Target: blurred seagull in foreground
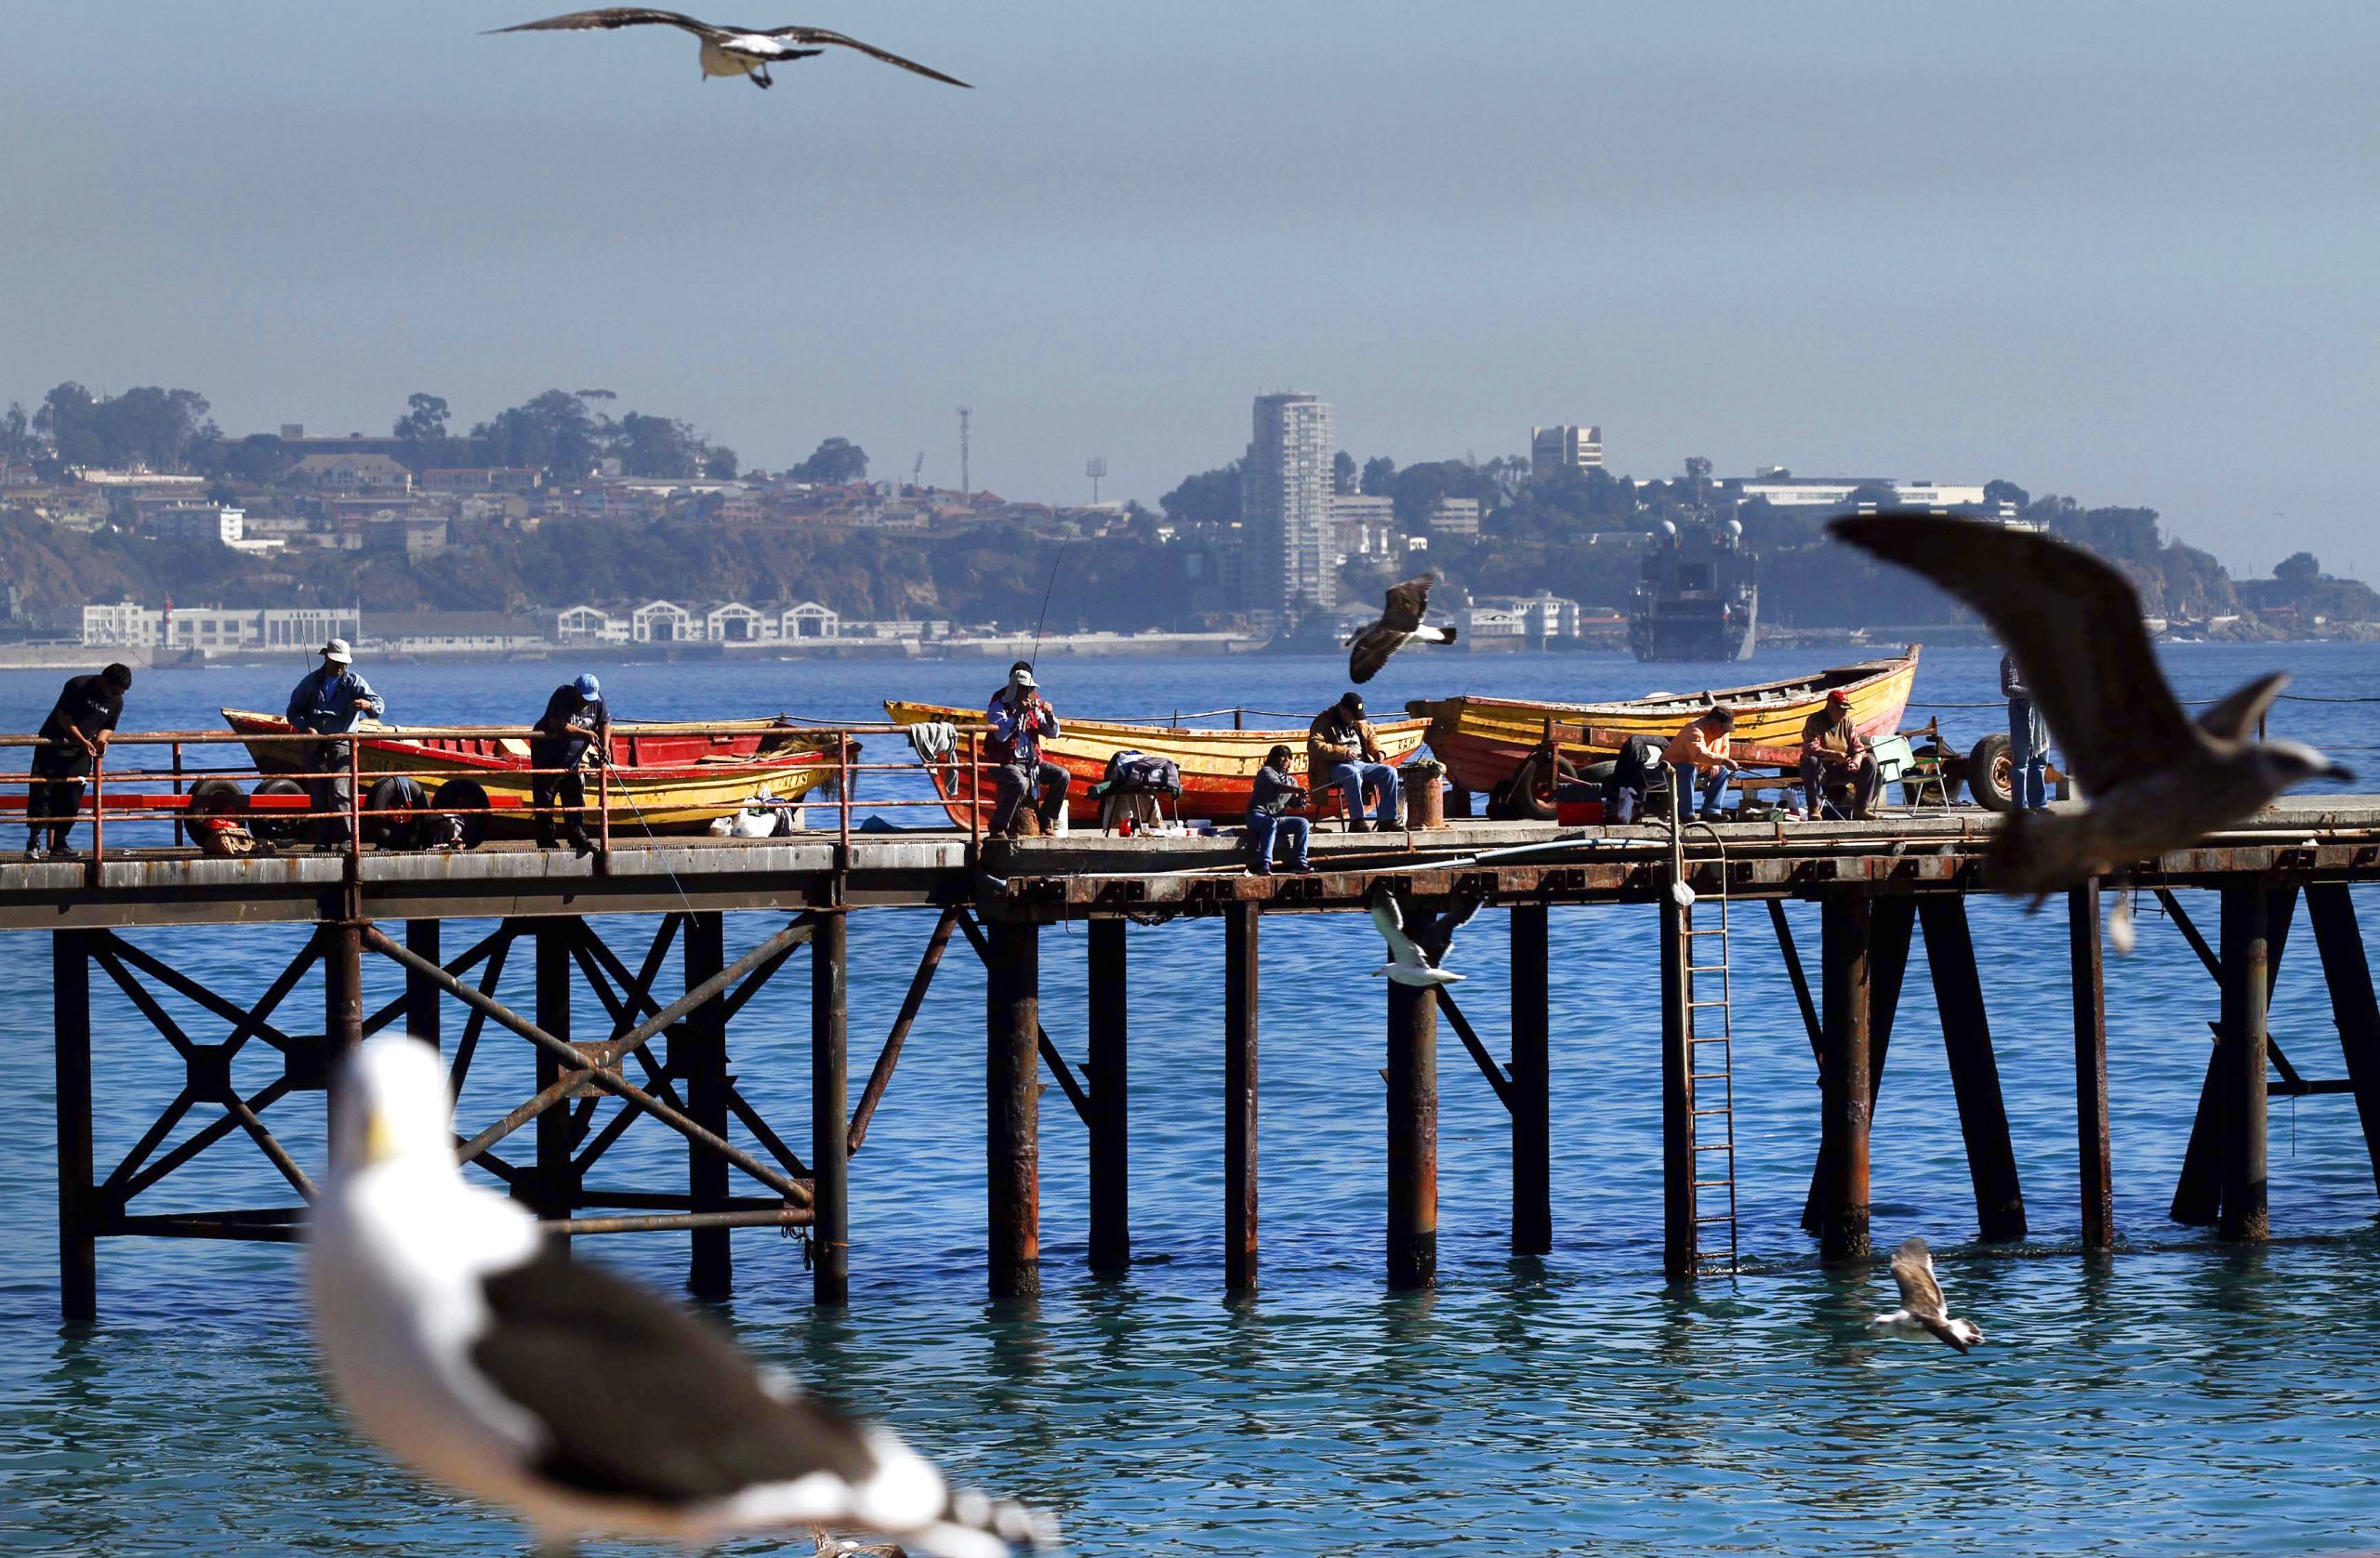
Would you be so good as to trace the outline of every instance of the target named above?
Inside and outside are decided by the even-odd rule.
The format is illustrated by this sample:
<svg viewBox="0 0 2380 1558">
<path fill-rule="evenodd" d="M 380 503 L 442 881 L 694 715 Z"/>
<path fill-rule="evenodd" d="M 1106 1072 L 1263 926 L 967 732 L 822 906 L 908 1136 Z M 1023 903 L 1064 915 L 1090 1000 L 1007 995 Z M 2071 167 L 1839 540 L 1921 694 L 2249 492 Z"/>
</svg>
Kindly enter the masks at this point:
<svg viewBox="0 0 2380 1558">
<path fill-rule="evenodd" d="M 1425 922 L 1419 940 L 1407 932 L 1403 912 L 1395 892 L 1386 881 L 1375 881 L 1367 904 L 1371 918 L 1388 948 L 1391 961 L 1370 973 L 1408 985 L 1441 985 L 1460 981 L 1467 976 L 1444 970 L 1437 965 L 1450 945 L 1452 934 L 1476 914 L 1483 901 L 1475 897 L 1459 898 L 1447 912 Z"/>
<path fill-rule="evenodd" d="M 316 1330 L 328 1372 L 353 1418 L 389 1454 L 438 1482 L 516 1512 L 536 1526 L 548 1552 L 566 1553 L 583 1535 L 633 1536 L 702 1547 L 736 1534 L 813 1531 L 821 1552 L 856 1549 L 820 1532 L 832 1527 L 894 1537 L 947 1558 L 1004 1558 L 1011 1545 L 1053 1542 L 1050 1523 L 1019 1506 L 950 1489 L 937 1471 L 884 1429 L 847 1419 L 757 1366 L 715 1327 L 597 1266 L 572 1262 L 514 1202 L 462 1181 L 456 1165 L 445 1070 L 430 1048 L 393 1033 L 371 1039 L 349 1058 L 340 1075 L 332 1163 L 309 1237 Z"/>
<path fill-rule="evenodd" d="M 1984 1340 L 1979 1327 L 1969 1319 L 1949 1317 L 1943 1294 L 1934 1269 L 1928 1247 L 1922 1237 L 1911 1237 L 1900 1246 L 1891 1260 L 1890 1268 L 1898 1287 L 1901 1308 L 1871 1319 L 1870 1327 L 1897 1335 L 1932 1334 L 1963 1354 Z"/>
<path fill-rule="evenodd" d="M 2050 538 L 1962 520 L 1888 511 L 1835 520 L 1830 531 L 1851 545 L 1920 574 L 1978 612 L 2013 654 L 2087 800 L 2080 811 L 2009 813 L 1996 836 L 1990 880 L 2003 891 L 2041 895 L 2180 848 L 2251 815 L 2293 785 L 2313 778 L 2352 780 L 2353 774 L 2311 746 L 2292 740 L 2251 740 L 2259 720 L 2289 679 L 2279 672 L 2248 683 L 2190 722 L 2164 680 L 2142 619 L 2138 595 L 2118 569 L 2082 550 Z"/>
<path fill-rule="evenodd" d="M 571 13 L 492 31 L 489 34 L 546 30 L 610 30 L 644 25 L 670 25 L 695 35 L 699 41 L 702 75 L 707 77 L 744 75 L 764 89 L 774 86 L 769 66 L 816 57 L 827 46 L 845 47 L 942 83 L 967 88 L 970 85 L 912 60 L 832 31 L 807 26 L 753 29 L 712 24 L 671 10 L 616 7 Z"/>
<path fill-rule="evenodd" d="M 1356 684 L 1369 681 L 1397 651 L 1413 641 L 1446 643 L 1456 641 L 1458 633 L 1454 627 L 1436 627 L 1424 624 L 1428 592 L 1435 578 L 1432 573 L 1395 584 L 1386 592 L 1384 615 L 1346 640 L 1351 649 L 1350 676 Z"/>
</svg>

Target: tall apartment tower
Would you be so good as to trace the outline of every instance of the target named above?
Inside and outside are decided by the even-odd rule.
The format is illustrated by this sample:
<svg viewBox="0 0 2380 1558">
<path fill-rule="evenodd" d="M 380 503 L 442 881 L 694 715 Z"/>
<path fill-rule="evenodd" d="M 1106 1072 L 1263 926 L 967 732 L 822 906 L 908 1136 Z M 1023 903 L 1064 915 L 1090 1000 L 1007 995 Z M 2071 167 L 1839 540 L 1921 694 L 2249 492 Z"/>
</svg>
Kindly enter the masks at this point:
<svg viewBox="0 0 2380 1558">
<path fill-rule="evenodd" d="M 1327 611 L 1338 606 L 1336 540 L 1331 514 L 1334 441 L 1332 407 L 1315 395 L 1276 392 L 1257 397 L 1253 407 L 1253 435 L 1242 469 L 1243 514 L 1253 555 L 1248 576 L 1250 607 L 1276 611 L 1302 605 Z"/>
<path fill-rule="evenodd" d="M 1601 428 L 1593 426 L 1562 425 L 1532 428 L 1531 453 L 1531 480 L 1547 481 L 1561 468 L 1601 468 L 1604 463 Z"/>
</svg>

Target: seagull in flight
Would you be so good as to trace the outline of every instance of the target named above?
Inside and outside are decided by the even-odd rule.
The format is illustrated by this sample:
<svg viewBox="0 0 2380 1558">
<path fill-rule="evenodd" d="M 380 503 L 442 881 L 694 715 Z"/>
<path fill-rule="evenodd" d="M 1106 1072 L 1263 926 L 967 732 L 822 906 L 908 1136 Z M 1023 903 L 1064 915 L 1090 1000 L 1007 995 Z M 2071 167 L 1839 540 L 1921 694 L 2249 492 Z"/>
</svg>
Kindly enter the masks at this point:
<svg viewBox="0 0 2380 1558">
<path fill-rule="evenodd" d="M 550 30 L 609 30 L 645 25 L 671 25 L 698 38 L 702 74 L 707 77 L 744 75 L 764 89 L 774 86 L 769 66 L 815 57 L 828 46 L 845 47 L 947 85 L 965 87 L 970 85 L 918 62 L 826 29 L 804 26 L 756 29 L 712 24 L 674 11 L 632 7 L 615 7 L 572 13 L 490 31 L 494 33 Z"/>
<path fill-rule="evenodd" d="M 1388 949 L 1391 961 L 1370 973 L 1408 985 L 1441 985 L 1460 981 L 1467 976 L 1444 970 L 1438 964 L 1449 947 L 1452 935 L 1476 914 L 1484 900 L 1474 896 L 1462 896 L 1445 913 L 1423 924 L 1420 940 L 1407 932 L 1402 909 L 1395 891 L 1384 881 L 1376 881 L 1368 897 L 1368 911 Z"/>
<path fill-rule="evenodd" d="M 1963 1354 L 1985 1340 L 1979 1328 L 1972 1320 L 1950 1317 L 1925 1240 L 1911 1236 L 1897 1248 L 1889 1265 L 1899 1289 L 1901 1308 L 1871 1319 L 1870 1327 L 1897 1335 L 1932 1334 Z"/>
<path fill-rule="evenodd" d="M 1990 880 L 2002 891 L 2036 896 L 2190 845 L 2252 814 L 2293 785 L 2313 778 L 2350 780 L 2351 772 L 2303 742 L 2250 738 L 2289 677 L 2275 672 L 2241 687 L 2191 722 L 2159 668 L 2135 590 L 2121 571 L 2085 551 L 2050 538 L 1967 521 L 1910 513 L 1885 512 L 1835 520 L 1829 530 L 1850 545 L 1923 575 L 1977 612 L 2009 647 L 2087 799 L 2080 811 L 2010 813 L 1994 840 Z"/>
<path fill-rule="evenodd" d="M 457 1170 L 446 1075 L 431 1047 L 388 1033 L 350 1054 L 338 1078 L 332 1163 L 311 1221 L 310 1261 L 318 1342 L 333 1383 L 356 1422 L 391 1456 L 440 1483 L 518 1512 L 536 1526 L 547 1553 L 567 1553 L 582 1536 L 641 1536 L 699 1549 L 737 1534 L 856 1530 L 896 1538 L 946 1558 L 1005 1558 L 1012 1543 L 1040 1547 L 1055 1541 L 1051 1524 L 1024 1508 L 950 1489 L 937 1471 L 885 1429 L 845 1417 L 755 1364 L 721 1331 L 634 1284 L 568 1258 L 516 1203 L 464 1181 Z M 857 1547 L 817 1535 L 821 1552 Z"/>
<path fill-rule="evenodd" d="M 1397 651 L 1413 641 L 1449 643 L 1457 641 L 1457 628 L 1428 626 L 1424 622 L 1428 592 L 1435 579 L 1431 573 L 1396 584 L 1386 592 L 1384 615 L 1346 640 L 1351 649 L 1350 678 L 1358 684 L 1370 680 Z"/>
</svg>

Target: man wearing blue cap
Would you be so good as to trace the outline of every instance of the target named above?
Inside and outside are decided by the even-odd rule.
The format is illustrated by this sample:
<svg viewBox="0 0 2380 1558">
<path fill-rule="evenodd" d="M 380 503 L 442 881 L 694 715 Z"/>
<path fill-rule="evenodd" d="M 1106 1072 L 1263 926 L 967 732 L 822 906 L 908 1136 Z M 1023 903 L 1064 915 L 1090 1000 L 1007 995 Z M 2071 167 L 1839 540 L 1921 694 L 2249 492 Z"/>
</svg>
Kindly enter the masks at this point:
<svg viewBox="0 0 2380 1558">
<path fill-rule="evenodd" d="M 555 688 L 544 713 L 533 728 L 537 733 L 529 744 L 533 780 L 533 796 L 539 847 L 549 849 L 558 848 L 553 819 L 556 803 L 564 808 L 563 824 L 575 852 L 583 856 L 592 852 L 584 820 L 586 794 L 580 771 L 591 744 L 602 743 L 602 759 L 609 760 L 609 717 L 597 677 L 583 673 L 575 682 Z"/>
</svg>

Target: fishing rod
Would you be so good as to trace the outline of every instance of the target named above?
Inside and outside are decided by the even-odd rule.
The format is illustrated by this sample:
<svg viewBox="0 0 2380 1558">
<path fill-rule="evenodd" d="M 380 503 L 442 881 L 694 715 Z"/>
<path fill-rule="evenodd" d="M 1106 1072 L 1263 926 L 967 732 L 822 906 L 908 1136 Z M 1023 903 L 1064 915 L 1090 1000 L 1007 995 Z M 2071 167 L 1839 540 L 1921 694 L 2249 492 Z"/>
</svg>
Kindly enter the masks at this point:
<svg viewBox="0 0 2380 1558">
<path fill-rule="evenodd" d="M 1057 574 L 1067 545 L 1072 537 L 1063 538 L 1054 557 L 1037 624 L 1032 651 L 1027 662 L 1028 666 L 1038 670 L 1038 654 Z"/>
</svg>

